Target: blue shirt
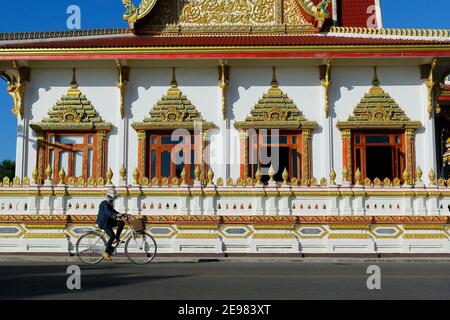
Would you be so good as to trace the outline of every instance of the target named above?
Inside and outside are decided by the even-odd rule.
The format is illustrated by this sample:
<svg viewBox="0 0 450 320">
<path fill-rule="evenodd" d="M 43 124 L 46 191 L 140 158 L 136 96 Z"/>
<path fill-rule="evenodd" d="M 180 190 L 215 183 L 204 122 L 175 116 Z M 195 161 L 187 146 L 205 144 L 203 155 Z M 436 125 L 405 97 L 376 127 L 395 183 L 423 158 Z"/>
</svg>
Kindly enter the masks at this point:
<svg viewBox="0 0 450 320">
<path fill-rule="evenodd" d="M 113 226 L 117 216 L 117 214 L 120 214 L 114 208 L 111 203 L 106 200 L 103 200 L 99 206 L 99 210 L 96 222 L 98 226 L 102 229 Z"/>
</svg>

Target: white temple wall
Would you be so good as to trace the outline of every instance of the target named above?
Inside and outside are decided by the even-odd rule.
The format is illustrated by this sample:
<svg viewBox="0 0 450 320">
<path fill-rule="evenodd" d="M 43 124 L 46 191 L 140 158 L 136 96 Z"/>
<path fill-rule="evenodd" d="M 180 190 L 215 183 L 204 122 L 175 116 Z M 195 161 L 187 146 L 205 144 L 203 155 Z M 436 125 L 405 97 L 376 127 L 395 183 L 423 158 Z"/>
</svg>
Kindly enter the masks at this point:
<svg viewBox="0 0 450 320">
<path fill-rule="evenodd" d="M 233 125 L 235 121 L 242 121 L 249 115 L 252 108 L 269 88 L 272 78 L 272 66 L 262 67 L 248 67 L 232 67 L 228 92 L 227 105 L 228 120 L 224 121 L 222 117 L 220 90 L 218 88 L 218 72 L 216 67 L 191 68 L 185 67 L 177 68 L 176 73 L 180 89 L 200 111 L 204 119 L 215 123 L 218 129 L 211 143 L 216 149 L 216 154 L 212 154 L 212 167 L 217 177 L 226 177 L 227 171 L 233 179 L 240 175 L 239 136 Z M 132 121 L 140 121 L 148 115 L 149 111 L 163 95 L 167 93 L 172 74 L 170 67 L 152 68 L 132 67 L 130 71 L 130 80 L 127 87 L 125 104 L 127 117 L 126 122 L 120 118 L 119 103 L 119 91 L 116 86 L 117 72 L 115 68 L 84 68 L 77 69 L 77 79 L 80 89 L 92 103 L 103 119 L 112 123 L 114 127 L 110 135 L 109 144 L 108 166 L 112 168 L 115 174 L 113 181 L 118 182 L 118 170 L 124 162 L 128 170 L 128 182 L 132 181 L 132 169 L 137 166 L 138 135 L 131 127 Z M 281 89 L 292 99 L 308 120 L 316 121 L 319 125 L 313 134 L 313 177 L 328 177 L 330 165 L 328 122 L 324 115 L 324 94 L 320 82 L 318 68 L 314 67 L 277 67 L 277 76 Z M 421 121 L 427 129 L 419 129 L 416 138 L 416 163 L 426 174 L 434 165 L 434 149 L 432 128 L 427 111 L 427 94 L 417 66 L 382 66 L 377 68 L 381 86 L 399 103 L 411 120 Z M 332 118 L 334 167 L 339 179 L 341 179 L 342 159 L 340 131 L 336 127 L 336 122 L 346 120 L 364 95 L 372 85 L 373 67 L 342 67 L 332 68 L 332 84 L 329 95 L 330 111 Z M 47 112 L 66 92 L 70 85 L 72 74 L 71 68 L 48 68 L 33 68 L 31 80 L 27 87 L 25 105 L 29 112 L 30 121 L 39 121 L 47 116 Z M 19 121 L 17 148 L 17 175 L 21 177 L 21 173 L 30 176 L 35 166 L 36 152 L 36 137 L 32 129 L 29 133 L 28 148 L 28 157 L 22 157 L 21 136 L 21 121 Z M 124 124 L 128 124 L 128 158 L 124 151 Z M 28 163 L 22 163 L 22 158 L 27 158 Z M 225 129 L 228 125 L 231 129 L 228 134 Z M 22 170 L 22 166 L 27 166 L 27 170 Z M 227 138 L 229 145 L 226 149 Z"/>
</svg>

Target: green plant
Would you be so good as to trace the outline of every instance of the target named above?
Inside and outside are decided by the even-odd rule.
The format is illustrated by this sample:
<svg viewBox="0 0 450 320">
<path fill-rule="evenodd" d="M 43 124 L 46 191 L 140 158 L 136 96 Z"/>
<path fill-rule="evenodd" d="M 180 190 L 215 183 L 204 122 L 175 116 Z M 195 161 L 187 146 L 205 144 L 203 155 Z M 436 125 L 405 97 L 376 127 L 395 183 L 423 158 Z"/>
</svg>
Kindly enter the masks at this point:
<svg viewBox="0 0 450 320">
<path fill-rule="evenodd" d="M 11 179 L 13 179 L 15 175 L 15 161 L 9 160 L 3 160 L 0 164 L 0 179 L 3 179 L 4 177 L 8 177 Z"/>
</svg>

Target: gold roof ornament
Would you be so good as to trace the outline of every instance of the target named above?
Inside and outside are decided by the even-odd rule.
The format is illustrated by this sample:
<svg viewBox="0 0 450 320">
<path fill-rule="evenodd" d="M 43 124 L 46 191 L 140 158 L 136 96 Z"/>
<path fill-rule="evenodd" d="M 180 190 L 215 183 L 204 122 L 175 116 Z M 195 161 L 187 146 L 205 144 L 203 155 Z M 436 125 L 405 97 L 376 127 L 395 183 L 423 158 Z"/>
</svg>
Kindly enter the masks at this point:
<svg viewBox="0 0 450 320">
<path fill-rule="evenodd" d="M 103 121 L 94 108 L 91 103 L 81 91 L 79 90 L 76 78 L 76 69 L 73 68 L 72 80 L 70 89 L 67 92 L 52 108 L 48 113 L 49 117 L 44 119 L 38 123 L 31 123 L 29 126 L 35 130 L 76 130 L 80 131 L 91 130 L 103 130 L 110 131 L 113 124 Z"/>
<path fill-rule="evenodd" d="M 251 115 L 246 118 L 245 121 L 235 122 L 234 127 L 240 129 L 247 129 L 251 128 L 258 129 L 287 129 L 291 130 L 306 129 L 314 129 L 317 127 L 317 123 L 313 121 L 308 121 L 303 115 L 294 102 L 279 88 L 279 84 L 276 77 L 276 68 L 273 66 L 273 75 L 271 85 L 268 91 L 251 110 Z"/>
<path fill-rule="evenodd" d="M 197 109 L 180 90 L 176 78 L 175 68 L 173 68 L 173 74 L 171 83 L 166 95 L 163 95 L 150 112 L 148 117 L 147 117 L 141 122 L 133 122 L 132 127 L 136 130 L 164 130 L 183 129 L 194 130 L 195 126 L 200 126 L 204 130 L 210 129 L 215 127 L 214 123 L 205 121 Z"/>
<path fill-rule="evenodd" d="M 362 128 L 367 129 L 417 129 L 423 125 L 418 121 L 411 121 L 396 102 L 380 85 L 376 67 L 374 67 L 374 74 L 373 85 L 354 110 L 353 115 L 350 116 L 347 121 L 341 121 L 336 124 L 339 129 L 358 129 Z"/>
<path fill-rule="evenodd" d="M 323 0 L 319 3 L 308 0 L 184 0 L 142 0 L 138 6 L 133 0 L 122 0 L 125 7 L 123 18 L 128 22 L 131 29 L 137 33 L 170 33 L 176 32 L 199 33 L 241 33 L 264 32 L 272 33 L 277 32 L 303 32 L 308 33 L 320 31 L 326 19 L 330 17 L 330 13 L 328 9 L 331 0 Z"/>
</svg>

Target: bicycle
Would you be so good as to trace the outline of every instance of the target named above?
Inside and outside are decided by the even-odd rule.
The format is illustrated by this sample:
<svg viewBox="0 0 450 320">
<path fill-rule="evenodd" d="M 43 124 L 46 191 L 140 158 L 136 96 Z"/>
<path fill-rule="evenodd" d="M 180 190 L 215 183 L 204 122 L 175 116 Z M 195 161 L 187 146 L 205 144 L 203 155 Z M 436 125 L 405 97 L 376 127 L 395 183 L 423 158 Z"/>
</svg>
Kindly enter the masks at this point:
<svg viewBox="0 0 450 320">
<path fill-rule="evenodd" d="M 113 257 L 117 252 L 118 247 L 123 243 L 125 243 L 124 251 L 128 259 L 133 263 L 140 265 L 148 264 L 155 258 L 157 251 L 157 245 L 155 239 L 149 234 L 145 230 L 141 231 L 135 231 L 129 222 L 130 216 L 126 214 L 122 217 L 124 217 L 129 227 L 123 232 L 120 240 L 113 247 Z M 101 255 L 105 250 L 107 241 L 105 239 L 106 232 L 102 230 L 97 230 L 88 232 L 80 237 L 76 244 L 76 252 L 78 257 L 83 263 L 93 265 L 100 263 L 105 258 Z"/>
</svg>

